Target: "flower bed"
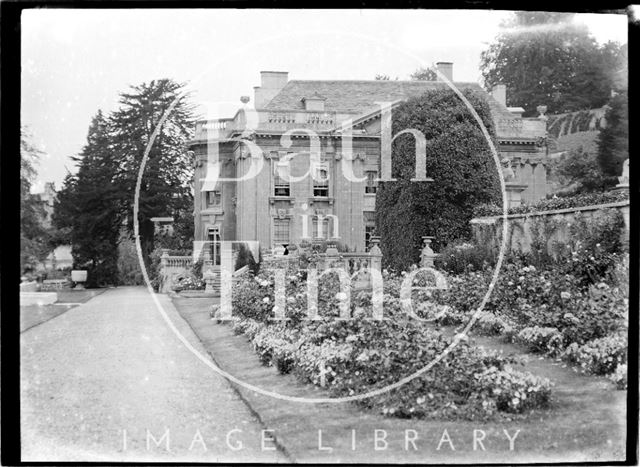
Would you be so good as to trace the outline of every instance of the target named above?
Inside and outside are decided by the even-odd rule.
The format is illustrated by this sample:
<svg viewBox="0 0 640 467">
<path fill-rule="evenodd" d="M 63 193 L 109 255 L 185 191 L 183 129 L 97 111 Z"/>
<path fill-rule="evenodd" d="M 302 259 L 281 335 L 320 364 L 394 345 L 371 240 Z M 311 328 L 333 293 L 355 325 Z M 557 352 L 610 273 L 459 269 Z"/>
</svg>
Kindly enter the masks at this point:
<svg viewBox="0 0 640 467">
<path fill-rule="evenodd" d="M 234 285 L 233 314 L 240 319 L 233 324 L 235 333 L 247 335 L 262 363 L 275 366 L 281 373 L 292 373 L 311 384 L 322 385 L 334 396 L 351 396 L 387 386 L 420 370 L 447 349 L 452 341 L 426 323 L 409 317 L 403 312 L 399 289 L 402 277 L 385 274 L 384 320 L 372 320 L 371 294 L 366 292 L 353 293 L 349 320 L 338 320 L 345 294 L 339 291 L 337 276 L 331 275 L 319 282 L 318 320 L 306 320 L 306 272 L 286 271 L 286 321 L 273 321 L 273 317 L 280 312 L 274 301 L 274 283 L 271 270 L 265 268 L 255 277 L 243 278 Z M 397 389 L 357 402 L 362 405 L 389 416 L 482 419 L 506 414 L 523 413 L 531 409 L 545 407 L 550 399 L 550 381 L 513 369 L 518 361 L 471 346 L 463 339 L 428 371 Z M 424 315 L 431 313 L 430 307 L 415 305 L 416 313 Z M 422 295 L 423 304 L 429 293 L 419 290 L 414 296 Z M 423 282 L 431 280 L 423 278 L 416 282 Z"/>
<path fill-rule="evenodd" d="M 530 351 L 543 353 L 553 357 L 560 356 L 578 365 L 586 372 L 597 374 L 615 373 L 618 365 L 626 363 L 626 325 L 628 317 L 628 290 L 625 285 L 628 280 L 628 256 L 617 256 L 615 265 L 604 278 L 598 282 L 586 285 L 581 278 L 566 272 L 571 269 L 578 272 L 585 268 L 571 261 L 564 268 L 558 267 L 542 270 L 513 261 L 504 265 L 493 291 L 474 327 L 474 331 L 490 335 L 502 335 L 512 341 L 524 344 Z M 448 278 L 449 289 L 434 295 L 439 302 L 450 307 L 447 313 L 438 319 L 441 324 L 458 324 L 463 326 L 467 323 L 489 287 L 492 271 L 469 272 Z M 591 257 L 591 263 L 597 263 L 597 258 Z"/>
</svg>

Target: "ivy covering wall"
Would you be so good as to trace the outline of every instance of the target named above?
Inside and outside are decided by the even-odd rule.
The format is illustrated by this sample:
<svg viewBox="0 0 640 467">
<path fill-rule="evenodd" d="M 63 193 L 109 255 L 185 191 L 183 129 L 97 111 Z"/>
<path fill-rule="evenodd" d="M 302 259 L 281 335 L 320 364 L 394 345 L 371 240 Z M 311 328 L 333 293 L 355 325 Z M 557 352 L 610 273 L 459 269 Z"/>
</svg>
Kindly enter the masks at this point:
<svg viewBox="0 0 640 467">
<path fill-rule="evenodd" d="M 469 222 L 472 217 L 474 207 L 484 203 L 501 203 L 497 168 L 488 144 L 477 121 L 461 99 L 451 90 L 430 91 L 419 97 L 408 100 L 393 111 L 392 131 L 394 136 L 405 129 L 420 130 L 426 137 L 427 175 L 433 182 L 413 182 L 409 180 L 415 176 L 415 141 L 412 135 L 406 134 L 399 136 L 392 145 L 392 175 L 397 181 L 380 182 L 376 202 L 376 229 L 381 238 L 384 266 L 397 270 L 405 270 L 418 261 L 422 244 L 421 236 L 428 235 L 435 237 L 434 245 L 437 250 L 451 241 L 470 237 L 471 233 Z M 488 105 L 480 95 L 468 90 L 463 93 L 480 117 L 495 143 L 495 130 Z"/>
</svg>

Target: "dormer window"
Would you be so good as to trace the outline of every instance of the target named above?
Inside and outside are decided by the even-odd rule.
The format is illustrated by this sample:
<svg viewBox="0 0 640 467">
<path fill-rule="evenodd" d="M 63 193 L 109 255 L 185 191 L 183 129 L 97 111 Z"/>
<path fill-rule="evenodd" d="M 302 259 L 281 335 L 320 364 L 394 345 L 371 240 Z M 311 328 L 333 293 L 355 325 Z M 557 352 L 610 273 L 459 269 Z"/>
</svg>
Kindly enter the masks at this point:
<svg viewBox="0 0 640 467">
<path fill-rule="evenodd" d="M 312 95 L 301 99 L 305 106 L 305 110 L 310 111 L 325 112 L 325 101 L 327 100 L 316 92 Z"/>
</svg>

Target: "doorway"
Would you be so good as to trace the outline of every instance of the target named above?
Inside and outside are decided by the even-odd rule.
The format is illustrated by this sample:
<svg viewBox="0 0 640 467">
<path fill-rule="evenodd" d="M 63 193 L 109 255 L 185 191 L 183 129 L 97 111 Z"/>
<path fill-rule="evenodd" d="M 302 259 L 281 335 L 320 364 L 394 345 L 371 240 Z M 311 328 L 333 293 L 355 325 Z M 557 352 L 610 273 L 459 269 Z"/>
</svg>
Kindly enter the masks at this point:
<svg viewBox="0 0 640 467">
<path fill-rule="evenodd" d="M 215 227 L 208 229 L 208 237 L 207 237 L 209 249 L 209 253 L 214 265 L 220 265 L 220 258 L 221 238 L 219 228 Z"/>
</svg>

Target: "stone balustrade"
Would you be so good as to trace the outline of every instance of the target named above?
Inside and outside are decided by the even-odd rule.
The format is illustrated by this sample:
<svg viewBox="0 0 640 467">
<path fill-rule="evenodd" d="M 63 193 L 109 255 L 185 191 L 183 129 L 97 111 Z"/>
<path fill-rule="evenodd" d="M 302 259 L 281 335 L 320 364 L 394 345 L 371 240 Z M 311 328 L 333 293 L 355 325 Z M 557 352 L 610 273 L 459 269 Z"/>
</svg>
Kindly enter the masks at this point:
<svg viewBox="0 0 640 467">
<path fill-rule="evenodd" d="M 165 249 L 161 257 L 161 272 L 160 270 L 161 281 L 160 292 L 165 293 L 170 292 L 174 281 L 178 276 L 187 272 L 193 267 L 193 256 L 170 256 Z"/>
<path fill-rule="evenodd" d="M 287 130 L 299 128 L 313 129 L 321 131 L 333 129 L 343 120 L 349 117 L 349 115 L 332 112 L 306 111 L 302 110 L 282 111 L 261 110 L 253 111 L 257 116 L 259 128 L 269 130 Z M 204 120 L 196 122 L 194 141 L 202 141 L 222 139 L 228 137 L 235 131 L 245 130 L 247 117 L 241 113 L 234 119 L 218 119 Z M 255 116 L 249 119 L 254 120 Z"/>
<path fill-rule="evenodd" d="M 169 268 L 190 269 L 193 265 L 193 258 L 190 256 L 169 256 L 165 256 L 161 257 L 161 262 L 164 267 Z"/>
</svg>

